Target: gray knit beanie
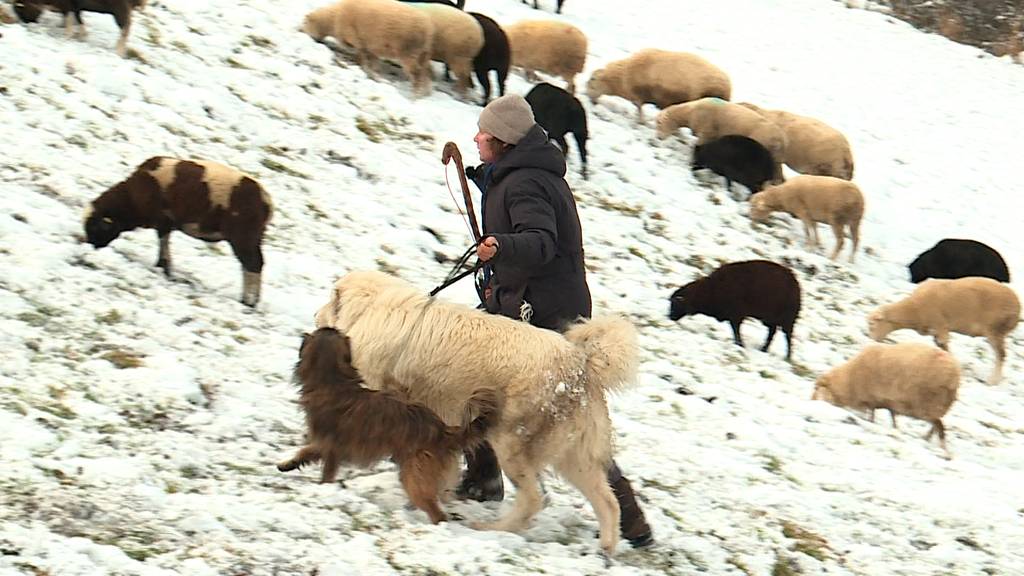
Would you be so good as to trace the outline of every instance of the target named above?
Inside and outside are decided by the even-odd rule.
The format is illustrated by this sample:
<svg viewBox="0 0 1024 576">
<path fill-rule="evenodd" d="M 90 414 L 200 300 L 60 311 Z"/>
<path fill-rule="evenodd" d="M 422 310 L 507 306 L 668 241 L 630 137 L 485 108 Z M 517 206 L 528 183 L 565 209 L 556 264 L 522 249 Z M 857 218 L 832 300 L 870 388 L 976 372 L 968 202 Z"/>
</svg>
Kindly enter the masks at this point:
<svg viewBox="0 0 1024 576">
<path fill-rule="evenodd" d="M 490 102 L 481 113 L 478 122 L 478 126 L 481 131 L 488 133 L 504 142 L 515 145 L 520 141 L 535 124 L 535 119 L 529 103 L 521 96 L 514 94 L 507 94 Z"/>
</svg>

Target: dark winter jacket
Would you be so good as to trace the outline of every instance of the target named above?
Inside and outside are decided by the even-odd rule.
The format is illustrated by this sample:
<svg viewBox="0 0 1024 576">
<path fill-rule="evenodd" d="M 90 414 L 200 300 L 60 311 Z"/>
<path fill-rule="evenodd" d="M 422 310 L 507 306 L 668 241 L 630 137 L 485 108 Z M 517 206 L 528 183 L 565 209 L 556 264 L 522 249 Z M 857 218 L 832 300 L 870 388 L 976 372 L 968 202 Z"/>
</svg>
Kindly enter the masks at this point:
<svg viewBox="0 0 1024 576">
<path fill-rule="evenodd" d="M 492 293 L 485 304 L 488 311 L 516 319 L 527 319 L 523 314 L 524 300 L 533 309 L 528 321 L 535 326 L 557 330 L 580 317 L 591 317 L 591 296 L 586 280 L 581 228 L 573 196 L 564 178 L 566 167 L 564 156 L 539 125 L 535 125 L 518 144 L 492 165 L 479 167 L 471 175 L 483 193 L 481 202 L 484 236 L 494 236 L 499 245 L 497 253 L 489 263 L 491 267 L 490 286 Z"/>
</svg>

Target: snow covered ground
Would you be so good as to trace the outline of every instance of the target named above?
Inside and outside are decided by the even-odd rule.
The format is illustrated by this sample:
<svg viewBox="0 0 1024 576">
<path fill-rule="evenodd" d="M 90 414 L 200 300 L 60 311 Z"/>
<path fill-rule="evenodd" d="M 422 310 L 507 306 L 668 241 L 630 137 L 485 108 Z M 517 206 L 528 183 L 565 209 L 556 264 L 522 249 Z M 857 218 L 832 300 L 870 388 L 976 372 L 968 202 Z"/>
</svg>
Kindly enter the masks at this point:
<svg viewBox="0 0 1024 576">
<path fill-rule="evenodd" d="M 799 224 L 785 216 L 753 229 L 737 195 L 689 175 L 687 143 L 655 139 L 652 114 L 637 126 L 632 105 L 608 96 L 591 105 L 591 180 L 580 180 L 575 149 L 570 154 L 570 182 L 578 197 L 596 313 L 628 313 L 641 329 L 644 361 L 638 386 L 611 399 L 619 462 L 638 490 L 659 543 L 649 550 L 622 548 L 609 564 L 597 553 L 596 522 L 584 498 L 558 479 L 545 480 L 550 504 L 523 535 L 476 532 L 466 522 L 494 517 L 503 504 L 456 502 L 447 508 L 466 520 L 434 526 L 407 505 L 392 465 L 344 470 L 337 485 L 318 485 L 318 468 L 282 475 L 273 466 L 302 442 L 302 422 L 290 376 L 300 337 L 337 276 L 351 269 L 381 268 L 432 289 L 470 242 L 438 161 L 443 143 L 453 139 L 472 162 L 478 107 L 439 82 L 432 96 L 412 101 L 409 84 L 397 74 L 371 81 L 356 65 L 297 31 L 303 15 L 323 0 L 210 2 L 191 0 L 155 0 L 135 18 L 128 60 L 113 54 L 118 30 L 108 16 L 87 13 L 88 39 L 65 39 L 59 15 L 47 14 L 39 24 L 0 26 L 0 446 L 0 574 L 92 575 L 107 574 L 431 574 L 797 574 L 1024 574 L 1024 339 L 1012 334 L 1004 383 L 985 386 L 993 355 L 984 340 L 954 335 L 951 349 L 964 365 L 960 398 L 946 418 L 953 461 L 920 438 L 929 425 L 901 417 L 900 429 L 809 399 L 816 374 L 851 356 L 866 343 L 865 316 L 874 307 L 910 292 L 906 263 L 943 237 L 975 238 L 1001 250 L 1016 278 L 1024 274 L 1019 193 L 1024 68 L 869 11 L 820 0 L 719 0 L 715 2 L 568 0 L 562 16 L 533 10 L 515 0 L 469 0 L 468 7 L 506 23 L 528 18 L 561 18 L 582 28 L 591 40 L 586 75 L 609 61 L 650 46 L 699 52 L 732 75 L 735 99 L 821 118 L 845 132 L 854 147 L 857 182 L 868 200 L 862 252 L 854 265 L 805 250 Z M 128 233 L 101 251 L 82 243 L 81 212 L 89 201 L 154 154 L 204 158 L 233 165 L 259 178 L 275 200 L 276 212 L 266 240 L 263 300 L 255 311 L 240 305 L 241 271 L 228 246 L 173 235 L 176 275 L 167 280 L 155 266 L 157 237 L 151 229 Z M 761 354 L 764 327 L 752 320 L 743 329 L 750 349 L 734 347 L 727 326 L 705 317 L 667 320 L 670 291 L 724 262 L 759 257 L 793 266 L 805 291 L 792 365 L 783 361 L 783 342 Z M 444 292 L 443 297 L 472 304 L 468 281 Z M 513 75 L 507 89 L 524 94 L 530 85 Z M 895 340 L 924 340 L 901 331 Z"/>
</svg>

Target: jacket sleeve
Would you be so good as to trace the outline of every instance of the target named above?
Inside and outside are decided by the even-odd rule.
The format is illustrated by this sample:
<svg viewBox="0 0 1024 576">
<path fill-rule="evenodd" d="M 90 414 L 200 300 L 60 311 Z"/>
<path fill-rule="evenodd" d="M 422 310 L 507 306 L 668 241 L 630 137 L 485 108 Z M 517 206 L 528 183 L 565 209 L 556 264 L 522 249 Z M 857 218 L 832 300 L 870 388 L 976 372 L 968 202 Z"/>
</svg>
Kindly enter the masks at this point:
<svg viewBox="0 0 1024 576">
<path fill-rule="evenodd" d="M 509 214 L 513 232 L 505 234 L 490 234 L 498 241 L 499 249 L 493 260 L 497 263 L 528 269 L 533 269 L 544 265 L 555 257 L 557 242 L 557 224 L 555 210 L 548 195 L 540 183 L 527 180 L 506 192 L 506 204 Z"/>
</svg>

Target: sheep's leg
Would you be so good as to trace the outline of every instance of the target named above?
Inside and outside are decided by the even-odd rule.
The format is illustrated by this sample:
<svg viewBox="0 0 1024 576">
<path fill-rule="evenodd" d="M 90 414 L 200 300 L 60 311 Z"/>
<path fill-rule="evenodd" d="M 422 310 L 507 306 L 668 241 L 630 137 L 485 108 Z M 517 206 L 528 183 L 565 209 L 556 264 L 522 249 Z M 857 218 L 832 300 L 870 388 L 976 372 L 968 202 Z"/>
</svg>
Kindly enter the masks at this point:
<svg viewBox="0 0 1024 576">
<path fill-rule="evenodd" d="M 836 260 L 844 244 L 844 227 L 842 223 L 834 222 L 831 225 L 833 232 L 836 238 L 836 245 L 831 256 L 831 260 Z"/>
<path fill-rule="evenodd" d="M 788 328 L 782 328 L 786 339 L 787 349 L 785 358 L 787 361 L 791 361 L 792 344 L 792 325 Z"/>
<path fill-rule="evenodd" d="M 302 447 L 291 459 L 277 463 L 277 469 L 282 472 L 286 472 L 294 470 L 303 466 L 321 459 L 320 451 L 314 445 L 310 444 Z"/>
<path fill-rule="evenodd" d="M 641 101 L 633 103 L 637 106 L 637 123 L 644 123 L 643 104 L 645 104 Z"/>
<path fill-rule="evenodd" d="M 734 343 L 741 347 L 745 347 L 744 346 L 740 332 L 740 327 L 742 323 L 742 319 L 738 321 L 730 320 L 730 324 L 733 334 L 734 339 Z"/>
<path fill-rule="evenodd" d="M 768 325 L 768 332 L 766 340 L 764 344 L 761 349 L 762 352 L 767 352 L 772 341 L 776 333 L 777 329 L 776 325 L 770 324 L 772 325 Z"/>
<path fill-rule="evenodd" d="M 258 239 L 255 243 L 231 241 L 231 246 L 235 255 L 243 267 L 243 287 L 241 303 L 254 308 L 260 299 L 261 283 L 261 272 L 263 265 L 263 257 Z"/>
<path fill-rule="evenodd" d="M 569 76 L 565 76 L 567 83 L 566 91 L 571 94 L 575 94 L 575 73 Z"/>
<path fill-rule="evenodd" d="M 157 230 L 159 242 L 159 250 L 158 259 L 156 266 L 164 270 L 165 275 L 171 276 L 172 263 L 169 242 L 169 238 L 171 230 L 169 226 L 159 226 Z"/>
<path fill-rule="evenodd" d="M 489 78 L 489 70 L 478 70 L 474 71 L 484 93 L 483 99 L 481 104 L 485 106 L 489 101 L 491 94 L 491 84 Z"/>
<path fill-rule="evenodd" d="M 858 219 L 849 223 L 850 234 L 852 241 L 852 248 L 850 256 L 850 263 L 854 262 L 856 253 L 859 247 L 859 229 L 860 221 Z"/>
<path fill-rule="evenodd" d="M 1005 358 L 1005 336 L 988 336 L 987 339 L 995 354 L 995 365 L 993 371 L 988 380 L 988 385 L 995 385 L 1002 379 L 1002 369 Z"/>
<path fill-rule="evenodd" d="M 898 429 L 896 417 L 896 413 L 890 408 L 887 408 L 890 414 L 893 428 Z"/>
<path fill-rule="evenodd" d="M 937 433 L 940 445 L 944 452 L 946 459 L 951 459 L 952 455 L 947 446 L 945 436 L 945 430 L 943 422 L 939 418 L 932 421 L 932 427 L 924 437 L 925 441 L 929 441 L 933 433 Z"/>
<path fill-rule="evenodd" d="M 817 235 L 816 224 L 808 219 L 804 218 L 800 218 L 804 226 L 806 243 L 809 248 L 815 247 L 817 242 Z"/>
<path fill-rule="evenodd" d="M 121 31 L 119 39 L 116 46 L 116 53 L 122 57 L 126 57 L 126 43 L 131 27 L 131 7 L 126 5 L 125 8 L 128 10 L 117 10 L 114 14 L 115 20 Z"/>
</svg>

